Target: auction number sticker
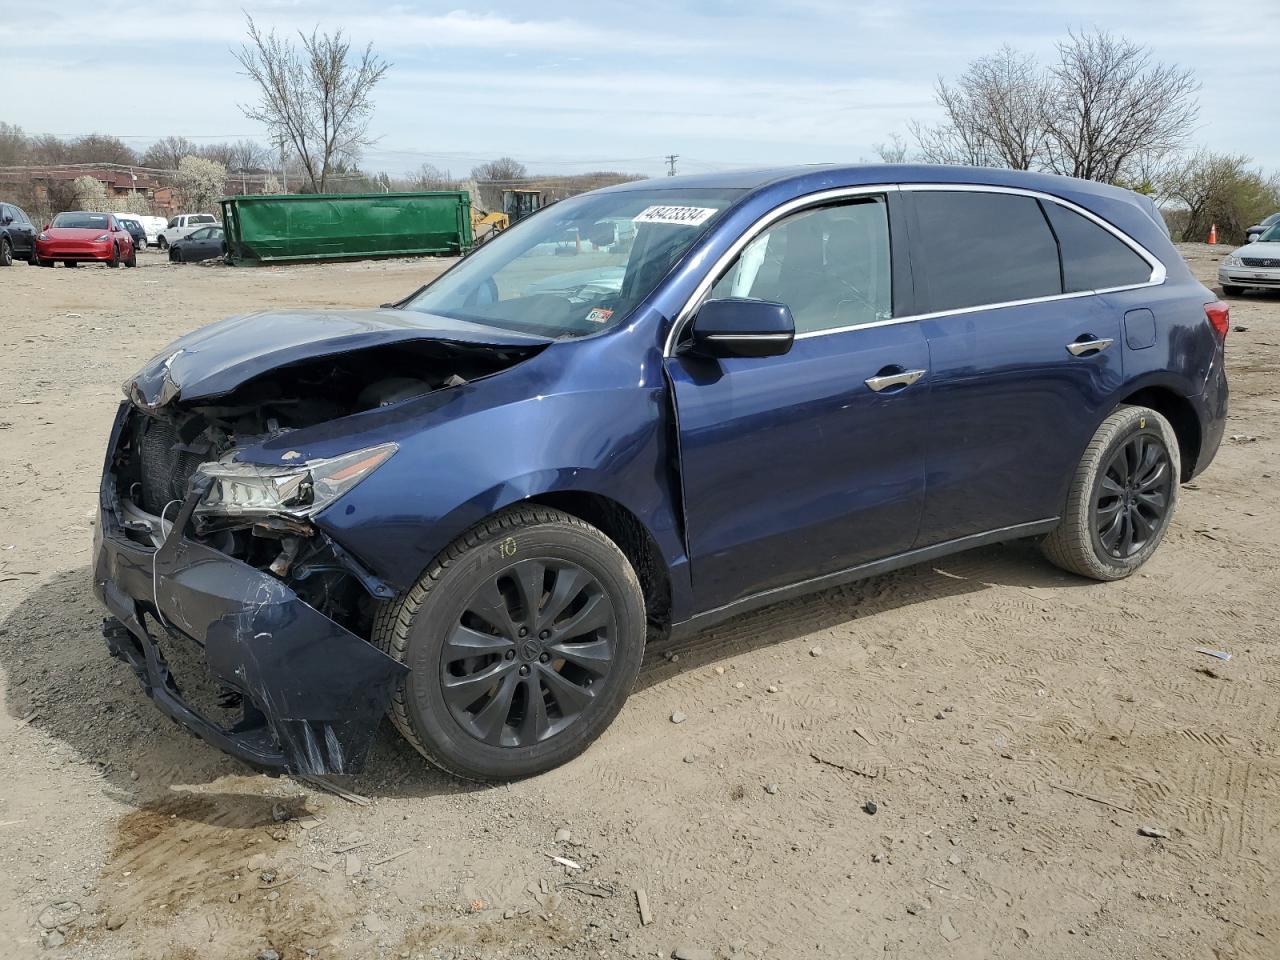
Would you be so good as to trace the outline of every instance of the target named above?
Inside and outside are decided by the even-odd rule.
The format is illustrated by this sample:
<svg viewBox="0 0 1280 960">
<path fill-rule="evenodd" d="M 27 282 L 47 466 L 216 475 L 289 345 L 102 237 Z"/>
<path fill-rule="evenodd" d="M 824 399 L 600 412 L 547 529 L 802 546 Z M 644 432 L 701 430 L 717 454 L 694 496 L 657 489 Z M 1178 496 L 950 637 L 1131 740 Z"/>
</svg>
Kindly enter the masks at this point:
<svg viewBox="0 0 1280 960">
<path fill-rule="evenodd" d="M 696 226 L 701 224 L 718 212 L 715 208 L 663 205 L 655 205 L 647 208 L 632 219 L 634 223 L 652 223 Z"/>
<path fill-rule="evenodd" d="M 586 320 L 593 323 L 602 324 L 608 321 L 611 317 L 613 313 L 613 309 L 601 308 L 597 307 L 590 310 L 586 317 Z"/>
</svg>

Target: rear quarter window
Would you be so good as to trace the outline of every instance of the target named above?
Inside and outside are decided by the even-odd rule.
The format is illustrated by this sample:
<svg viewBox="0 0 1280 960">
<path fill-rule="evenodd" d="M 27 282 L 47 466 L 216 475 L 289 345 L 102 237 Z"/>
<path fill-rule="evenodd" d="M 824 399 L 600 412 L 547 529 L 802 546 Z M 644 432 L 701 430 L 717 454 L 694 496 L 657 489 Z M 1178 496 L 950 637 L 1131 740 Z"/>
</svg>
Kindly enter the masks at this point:
<svg viewBox="0 0 1280 960">
<path fill-rule="evenodd" d="M 1145 259 L 1111 232 L 1076 212 L 1051 201 L 1045 201 L 1043 205 L 1060 245 L 1065 291 L 1072 292 L 1134 285 L 1149 282 L 1153 269 Z"/>
<path fill-rule="evenodd" d="M 1012 194 L 954 191 L 919 191 L 914 193 L 919 251 L 927 279 L 930 311 L 943 311 L 1057 295 L 1062 292 L 1057 244 L 1036 198 Z"/>
</svg>

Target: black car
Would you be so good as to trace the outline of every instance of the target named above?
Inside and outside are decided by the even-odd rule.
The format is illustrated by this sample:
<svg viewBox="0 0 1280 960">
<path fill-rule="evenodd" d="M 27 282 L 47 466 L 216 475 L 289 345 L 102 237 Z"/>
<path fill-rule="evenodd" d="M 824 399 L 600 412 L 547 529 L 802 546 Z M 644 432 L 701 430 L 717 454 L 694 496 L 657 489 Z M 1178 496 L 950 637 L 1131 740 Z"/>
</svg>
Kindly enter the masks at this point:
<svg viewBox="0 0 1280 960">
<path fill-rule="evenodd" d="M 222 256 L 225 251 L 224 232 L 222 226 L 210 226 L 201 228 L 169 245 L 169 259 L 173 262 L 193 262 L 206 260 Z"/>
<path fill-rule="evenodd" d="M 36 229 L 27 215 L 20 207 L 9 203 L 0 203 L 0 267 L 10 266 L 16 258 L 34 263 L 36 259 L 35 246 Z"/>
<path fill-rule="evenodd" d="M 1276 212 L 1265 218 L 1255 225 L 1248 227 L 1246 231 L 1246 236 L 1247 242 L 1252 242 L 1273 225 L 1280 223 L 1280 212 Z"/>
<path fill-rule="evenodd" d="M 125 215 L 117 215 L 117 219 L 120 225 L 133 237 L 136 250 L 145 250 L 147 246 L 147 238 L 145 229 L 140 221 L 132 217 Z"/>
</svg>

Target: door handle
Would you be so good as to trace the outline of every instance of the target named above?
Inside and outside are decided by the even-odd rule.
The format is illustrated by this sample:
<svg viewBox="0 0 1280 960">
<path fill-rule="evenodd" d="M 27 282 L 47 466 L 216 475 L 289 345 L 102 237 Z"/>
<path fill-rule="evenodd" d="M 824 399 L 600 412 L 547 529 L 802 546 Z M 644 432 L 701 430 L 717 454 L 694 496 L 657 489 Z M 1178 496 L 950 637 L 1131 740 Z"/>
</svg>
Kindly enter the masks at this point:
<svg viewBox="0 0 1280 960">
<path fill-rule="evenodd" d="M 1085 335 L 1087 339 L 1079 339 L 1066 345 L 1066 349 L 1074 356 L 1078 357 L 1090 353 L 1097 353 L 1103 351 L 1113 344 L 1114 338 L 1093 338 L 1089 335 Z"/>
<path fill-rule="evenodd" d="M 878 375 L 868 378 L 864 382 L 872 391 L 879 392 L 892 387 L 906 387 L 914 384 L 927 372 L 923 368 L 913 370 L 905 370 L 897 373 Z"/>
</svg>

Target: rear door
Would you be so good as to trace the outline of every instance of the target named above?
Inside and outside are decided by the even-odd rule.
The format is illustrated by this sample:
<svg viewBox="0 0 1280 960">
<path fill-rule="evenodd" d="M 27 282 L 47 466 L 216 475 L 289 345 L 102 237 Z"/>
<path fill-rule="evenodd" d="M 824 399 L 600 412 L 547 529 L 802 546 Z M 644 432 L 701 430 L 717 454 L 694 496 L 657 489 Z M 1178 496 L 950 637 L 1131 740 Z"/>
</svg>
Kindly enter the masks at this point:
<svg viewBox="0 0 1280 960">
<path fill-rule="evenodd" d="M 928 340 L 933 381 L 925 507 L 918 546 L 1056 517 L 1062 510 L 1070 477 L 1123 375 L 1120 314 L 1064 274 L 1054 223 L 1059 217 L 1053 201 L 1023 192 L 967 187 L 903 189 L 912 210 L 912 262 L 926 312 L 920 323 Z"/>
<path fill-rule="evenodd" d="M 923 447 L 929 387 L 927 345 L 917 325 L 896 320 L 894 271 L 906 269 L 905 245 L 899 266 L 890 246 L 899 224 L 890 220 L 888 196 L 871 195 L 797 212 L 756 235 L 712 286 L 709 298 L 745 297 L 788 304 L 796 321 L 797 337 L 789 353 L 780 357 L 707 360 L 679 352 L 666 363 L 676 400 L 686 521 L 694 589 L 702 610 L 906 550 L 913 542 L 923 504 Z"/>
</svg>

